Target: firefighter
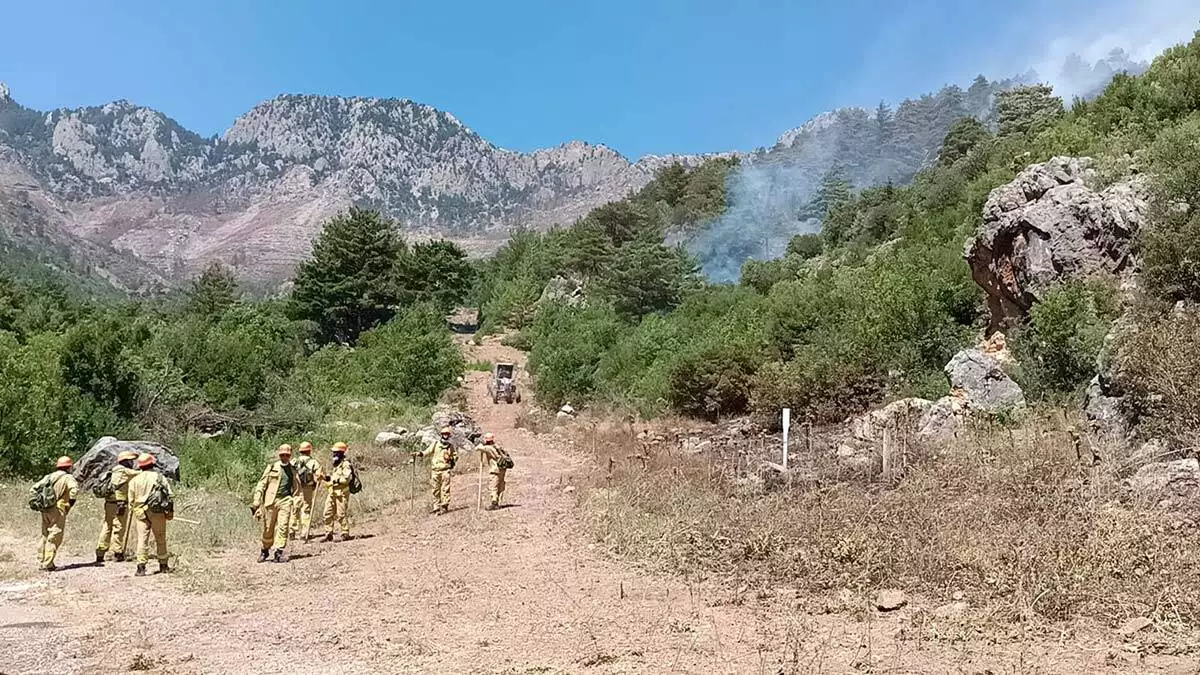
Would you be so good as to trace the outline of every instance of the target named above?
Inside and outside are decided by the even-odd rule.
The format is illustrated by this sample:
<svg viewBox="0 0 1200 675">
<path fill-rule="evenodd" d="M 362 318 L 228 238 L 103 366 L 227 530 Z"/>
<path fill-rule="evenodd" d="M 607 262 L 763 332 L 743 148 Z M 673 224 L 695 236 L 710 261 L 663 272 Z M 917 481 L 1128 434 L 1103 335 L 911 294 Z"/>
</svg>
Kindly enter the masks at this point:
<svg viewBox="0 0 1200 675">
<path fill-rule="evenodd" d="M 453 430 L 448 426 L 442 428 L 440 432 L 440 438 L 429 445 L 425 450 L 412 453 L 424 457 L 431 457 L 430 467 L 431 471 L 430 485 L 434 506 L 433 514 L 438 515 L 447 513 L 449 509 L 451 472 L 457 460 L 457 452 L 451 440 Z"/>
<path fill-rule="evenodd" d="M 332 448 L 331 470 L 325 481 L 328 487 L 328 495 L 324 509 L 323 518 L 326 530 L 323 541 L 332 543 L 336 524 L 340 530 L 343 541 L 351 539 L 349 516 L 350 484 L 354 474 L 354 469 L 350 460 L 346 457 L 347 445 L 343 442 L 336 442 Z"/>
<path fill-rule="evenodd" d="M 286 562 L 286 549 L 292 513 L 293 498 L 301 491 L 296 469 L 291 461 L 292 449 L 290 445 L 284 444 L 278 447 L 277 452 L 278 460 L 266 467 L 255 489 L 251 511 L 256 519 L 262 522 L 261 548 L 258 562 L 266 562 L 270 554 L 270 548 L 275 547 L 273 561 L 277 563 Z"/>
<path fill-rule="evenodd" d="M 492 511 L 498 509 L 506 486 L 505 478 L 508 465 L 508 455 L 504 450 L 495 444 L 494 433 L 484 433 L 483 441 L 476 449 L 488 460 L 489 476 L 489 485 L 490 503 L 486 510 Z"/>
<path fill-rule="evenodd" d="M 130 522 L 130 512 L 128 508 L 127 484 L 140 472 L 136 469 L 137 453 L 127 450 L 119 453 L 116 466 L 112 469 L 110 477 L 111 495 L 105 498 L 102 530 L 96 547 L 96 564 L 102 564 L 111 545 L 114 561 L 123 562 L 125 558 L 125 550 Z"/>
<path fill-rule="evenodd" d="M 71 474 L 73 460 L 68 456 L 61 456 L 56 462 L 56 470 L 45 477 L 35 485 L 35 492 L 41 485 L 47 485 L 52 489 L 53 497 L 45 502 L 46 508 L 41 509 L 42 522 L 41 535 L 41 544 L 39 550 L 39 568 L 48 572 L 56 570 L 55 559 L 58 547 L 62 544 L 68 513 L 75 504 L 78 496 L 78 483 Z"/>
<path fill-rule="evenodd" d="M 156 555 L 159 565 L 158 573 L 168 573 L 167 522 L 173 518 L 173 505 L 171 489 L 166 478 L 155 469 L 156 461 L 153 455 L 144 452 L 137 458 L 137 465 L 140 470 L 127 484 L 128 503 L 134 520 L 137 537 L 136 559 L 137 565 L 135 576 L 145 576 L 149 554 L 149 542 L 152 535 L 156 545 Z"/>
<path fill-rule="evenodd" d="M 293 499 L 292 514 L 290 526 L 290 538 L 298 539 L 302 530 L 304 539 L 307 543 L 309 536 L 315 494 L 318 483 L 323 482 L 324 477 L 320 463 L 316 458 L 312 457 L 313 445 L 306 440 L 299 445 L 300 456 L 295 462 L 300 489 Z"/>
</svg>

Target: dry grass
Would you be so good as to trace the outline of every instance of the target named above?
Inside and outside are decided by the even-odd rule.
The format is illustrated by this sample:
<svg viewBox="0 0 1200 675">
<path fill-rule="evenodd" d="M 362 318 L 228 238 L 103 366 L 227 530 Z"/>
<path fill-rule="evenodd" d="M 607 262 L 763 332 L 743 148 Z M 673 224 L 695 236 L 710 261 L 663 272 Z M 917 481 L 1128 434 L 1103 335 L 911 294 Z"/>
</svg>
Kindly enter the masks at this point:
<svg viewBox="0 0 1200 675">
<path fill-rule="evenodd" d="M 643 463 L 626 430 L 601 431 L 595 447 L 599 466 L 593 488 L 583 495 L 597 542 L 613 554 L 684 575 L 727 579 L 733 587 L 793 587 L 812 597 L 839 591 L 866 594 L 878 588 L 897 587 L 946 603 L 954 593 L 963 593 L 974 607 L 987 607 L 991 619 L 1060 621 L 1085 616 L 1113 624 L 1131 616 L 1148 615 L 1165 624 L 1194 625 L 1200 616 L 1200 600 L 1191 583 L 1200 569 L 1200 551 L 1194 515 L 1166 513 L 1126 502 L 1115 461 L 1082 467 L 1068 442 L 1043 434 L 1044 424 L 1032 420 L 1019 428 L 967 430 L 951 448 L 911 448 L 906 474 L 894 485 L 848 478 L 826 457 L 804 458 L 805 483 L 764 490 L 760 483 L 732 475 L 733 460 L 708 454 L 688 456 L 664 447 Z"/>
<path fill-rule="evenodd" d="M 184 587 L 195 592 L 220 592 L 236 581 L 226 578 L 214 556 L 230 550 L 257 553 L 260 525 L 249 513 L 253 487 L 261 468 L 274 458 L 275 443 L 285 440 L 298 445 L 299 439 L 272 439 L 263 441 L 248 456 L 234 453 L 219 456 L 219 461 L 229 465 L 229 471 L 211 471 L 202 476 L 189 471 L 188 456 L 182 456 L 184 483 L 174 486 L 177 518 L 169 527 L 168 536 L 173 568 L 181 575 Z M 342 425 L 330 425 L 307 436 L 318 448 L 317 456 L 326 468 L 331 460 L 327 449 L 335 439 L 349 442 L 352 459 L 357 460 L 365 490 L 352 501 L 352 519 L 362 522 L 384 507 L 409 500 L 410 471 L 406 452 L 373 445 L 374 434 L 391 422 L 413 427 L 428 411 L 360 401 L 339 412 Z M 33 479 L 0 481 L 0 579 L 26 578 L 34 574 L 39 533 L 39 518 L 26 507 L 28 487 Z M 70 514 L 59 563 L 91 560 L 100 529 L 103 504 L 89 494 L 81 494 L 78 504 Z M 319 533 L 323 528 L 319 520 L 326 492 L 319 488 L 314 505 L 317 518 L 312 530 Z M 418 469 L 417 499 L 424 498 L 424 480 L 428 477 Z M 216 444 L 212 448 L 196 447 L 191 452 L 220 451 Z"/>
</svg>

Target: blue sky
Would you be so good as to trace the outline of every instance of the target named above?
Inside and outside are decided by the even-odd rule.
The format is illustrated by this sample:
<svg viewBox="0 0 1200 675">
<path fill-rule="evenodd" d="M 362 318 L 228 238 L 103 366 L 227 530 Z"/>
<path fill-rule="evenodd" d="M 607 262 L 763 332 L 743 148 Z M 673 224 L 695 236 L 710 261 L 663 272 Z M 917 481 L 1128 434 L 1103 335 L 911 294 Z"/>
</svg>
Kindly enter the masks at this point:
<svg viewBox="0 0 1200 675">
<path fill-rule="evenodd" d="M 648 153 L 720 151 L 770 145 L 780 132 L 839 105 L 894 101 L 983 73 L 996 78 L 1054 62 L 1073 50 L 1098 55 L 1117 45 L 1148 55 L 1191 35 L 1200 20 L 1200 3 L 1193 0 L 838 0 L 834 1 L 584 0 L 420 2 L 275 0 L 62 0 L 8 3 L 0 46 L 0 76 L 21 103 L 39 109 L 100 104 L 120 97 L 159 109 L 204 136 L 221 132 L 255 103 L 284 92 L 411 98 L 447 110 L 497 145 L 525 151 L 577 139 L 604 143 L 633 158 Z"/>
</svg>

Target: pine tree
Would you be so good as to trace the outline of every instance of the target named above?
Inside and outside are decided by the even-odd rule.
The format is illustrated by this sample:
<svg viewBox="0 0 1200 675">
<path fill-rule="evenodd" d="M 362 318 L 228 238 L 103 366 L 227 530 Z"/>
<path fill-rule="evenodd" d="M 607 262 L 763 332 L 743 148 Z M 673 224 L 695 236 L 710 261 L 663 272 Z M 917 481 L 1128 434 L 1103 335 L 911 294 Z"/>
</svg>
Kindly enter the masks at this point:
<svg viewBox="0 0 1200 675">
<path fill-rule="evenodd" d="M 294 316 L 316 322 L 323 341 L 353 344 L 360 334 L 391 319 L 395 312 L 397 302 L 394 272 L 405 251 L 405 244 L 399 237 L 393 222 L 383 218 L 378 212 L 353 208 L 348 213 L 337 216 L 327 222 L 314 244 L 311 258 L 298 267 L 291 299 L 291 309 Z"/>
<path fill-rule="evenodd" d="M 218 318 L 237 302 L 238 289 L 236 278 L 231 270 L 219 261 L 212 261 L 193 283 L 189 294 L 188 311 L 198 315 L 210 318 Z"/>
<path fill-rule="evenodd" d="M 1065 114 L 1062 100 L 1054 95 L 1051 87 L 1047 85 L 1036 85 L 1025 87 L 1019 87 L 996 94 L 996 106 L 999 122 L 999 131 L 1001 136 L 1020 134 L 1034 134 L 1048 127 Z"/>
<path fill-rule="evenodd" d="M 401 256 L 396 267 L 396 295 L 403 304 L 422 303 L 431 303 L 447 314 L 464 301 L 471 288 L 474 272 L 463 249 L 451 241 L 439 240 L 413 245 L 406 255 Z"/>
</svg>

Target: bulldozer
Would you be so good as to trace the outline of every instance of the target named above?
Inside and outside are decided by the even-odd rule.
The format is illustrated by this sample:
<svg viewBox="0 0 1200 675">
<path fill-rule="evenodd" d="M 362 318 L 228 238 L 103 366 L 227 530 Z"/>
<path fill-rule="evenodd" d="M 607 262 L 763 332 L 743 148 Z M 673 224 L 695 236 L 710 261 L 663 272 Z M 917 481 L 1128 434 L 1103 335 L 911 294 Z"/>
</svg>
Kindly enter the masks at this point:
<svg viewBox="0 0 1200 675">
<path fill-rule="evenodd" d="M 498 404 L 502 398 L 507 404 L 520 403 L 521 396 L 515 381 L 516 367 L 514 363 L 495 363 L 493 369 L 493 377 L 489 385 L 489 393 L 494 404 Z"/>
</svg>

